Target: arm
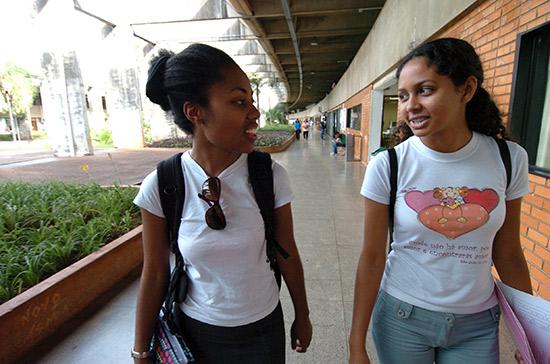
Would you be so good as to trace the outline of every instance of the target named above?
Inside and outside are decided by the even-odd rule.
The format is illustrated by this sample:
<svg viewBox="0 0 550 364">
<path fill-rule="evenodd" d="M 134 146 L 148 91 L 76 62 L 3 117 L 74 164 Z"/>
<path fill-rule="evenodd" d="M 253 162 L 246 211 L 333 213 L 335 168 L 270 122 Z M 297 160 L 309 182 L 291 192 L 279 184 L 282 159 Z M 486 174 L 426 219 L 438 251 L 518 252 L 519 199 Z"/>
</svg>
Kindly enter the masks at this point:
<svg viewBox="0 0 550 364">
<path fill-rule="evenodd" d="M 349 342 L 350 348 L 350 363 L 369 363 L 365 345 L 366 336 L 370 321 L 372 312 L 378 292 L 386 260 L 386 244 L 388 237 L 388 206 L 369 199 L 365 198 L 364 234 L 362 251 L 360 255 L 356 274 L 353 313 L 350 338 Z"/>
<path fill-rule="evenodd" d="M 277 260 L 280 270 L 290 294 L 294 306 L 295 318 L 291 330 L 291 342 L 292 348 L 299 352 L 306 352 L 311 340 L 312 334 L 312 327 L 309 318 L 309 310 L 307 302 L 304 278 L 303 268 L 293 235 L 293 225 L 291 207 L 289 203 L 274 210 L 274 222 L 275 238 L 280 245 L 290 254 L 287 260 L 280 256 Z"/>
<path fill-rule="evenodd" d="M 165 295 L 169 278 L 169 255 L 170 253 L 168 239 L 166 220 L 148 212 L 147 210 L 141 209 L 143 228 L 142 236 L 144 259 L 137 304 L 135 329 L 134 350 L 141 352 L 148 351 L 156 323 L 158 314 Z M 146 359 L 134 359 L 135 363 L 147 362 Z"/>
<path fill-rule="evenodd" d="M 506 217 L 503 225 L 497 233 L 494 240 L 492 258 L 497 271 L 502 282 L 512 287 L 530 294 L 532 294 L 532 288 L 528 269 L 522 249 L 519 236 L 521 209 L 521 203 L 522 199 L 518 198 L 510 201 L 506 201 Z"/>
</svg>

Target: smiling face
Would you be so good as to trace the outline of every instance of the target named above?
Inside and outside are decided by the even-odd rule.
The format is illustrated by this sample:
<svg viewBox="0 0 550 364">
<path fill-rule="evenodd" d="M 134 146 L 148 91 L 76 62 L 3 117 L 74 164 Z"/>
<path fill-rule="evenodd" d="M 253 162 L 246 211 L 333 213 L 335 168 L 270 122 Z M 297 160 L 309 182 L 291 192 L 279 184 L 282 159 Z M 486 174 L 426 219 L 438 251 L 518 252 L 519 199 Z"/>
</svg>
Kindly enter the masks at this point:
<svg viewBox="0 0 550 364">
<path fill-rule="evenodd" d="M 252 152 L 256 138 L 257 121 L 260 116 L 258 109 L 254 106 L 253 93 L 248 77 L 238 66 L 231 65 L 222 70 L 223 76 L 222 80 L 214 84 L 208 91 L 208 107 L 201 107 L 195 125 L 194 140 L 194 149 L 208 148 L 210 153 L 216 150 L 228 154 L 236 154 Z"/>
<path fill-rule="evenodd" d="M 435 150 L 443 152 L 450 152 L 458 150 L 468 142 L 471 137 L 471 132 L 468 128 L 465 115 L 466 105 L 473 95 L 477 86 L 476 79 L 470 76 L 464 85 L 456 87 L 448 76 L 439 74 L 434 67 L 429 65 L 425 57 L 416 57 L 407 62 L 400 73 L 398 85 L 399 107 L 399 117 L 407 123 L 415 135 L 419 137 L 425 145 Z"/>
</svg>

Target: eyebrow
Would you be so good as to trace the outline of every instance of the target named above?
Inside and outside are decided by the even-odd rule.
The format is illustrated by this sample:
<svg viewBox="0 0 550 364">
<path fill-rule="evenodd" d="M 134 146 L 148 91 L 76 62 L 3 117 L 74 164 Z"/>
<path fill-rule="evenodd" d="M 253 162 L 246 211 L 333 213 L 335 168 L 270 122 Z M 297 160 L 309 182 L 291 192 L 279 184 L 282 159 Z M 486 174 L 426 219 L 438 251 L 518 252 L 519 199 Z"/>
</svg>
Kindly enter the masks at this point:
<svg viewBox="0 0 550 364">
<path fill-rule="evenodd" d="M 436 83 L 436 81 L 430 79 L 427 79 L 423 80 L 419 82 L 418 82 L 413 86 L 417 87 L 424 84 L 424 83 L 431 82 Z M 398 91 L 403 91 L 406 89 L 400 88 L 399 87 Z"/>
<path fill-rule="evenodd" d="M 247 90 L 241 87 L 236 87 L 232 89 L 231 92 L 235 91 L 239 91 L 246 94 L 248 93 Z"/>
</svg>

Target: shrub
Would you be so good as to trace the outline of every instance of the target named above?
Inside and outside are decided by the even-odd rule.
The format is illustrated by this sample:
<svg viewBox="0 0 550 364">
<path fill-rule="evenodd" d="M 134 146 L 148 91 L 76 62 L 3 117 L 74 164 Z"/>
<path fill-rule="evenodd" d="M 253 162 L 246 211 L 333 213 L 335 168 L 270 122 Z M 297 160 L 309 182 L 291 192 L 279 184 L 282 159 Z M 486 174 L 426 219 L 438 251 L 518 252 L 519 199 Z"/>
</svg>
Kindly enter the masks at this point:
<svg viewBox="0 0 550 364">
<path fill-rule="evenodd" d="M 96 250 L 102 246 L 132 229 L 140 224 L 139 209 L 132 202 L 138 190 L 130 187 L 102 187 L 96 184 L 81 185 L 52 182 L 36 184 L 13 182 L 0 182 L 0 264 L 0 304 Z"/>
<path fill-rule="evenodd" d="M 287 124 L 269 123 L 267 125 L 259 129 L 259 131 L 287 131 L 290 133 L 294 133 L 294 129 L 291 125 Z"/>
</svg>

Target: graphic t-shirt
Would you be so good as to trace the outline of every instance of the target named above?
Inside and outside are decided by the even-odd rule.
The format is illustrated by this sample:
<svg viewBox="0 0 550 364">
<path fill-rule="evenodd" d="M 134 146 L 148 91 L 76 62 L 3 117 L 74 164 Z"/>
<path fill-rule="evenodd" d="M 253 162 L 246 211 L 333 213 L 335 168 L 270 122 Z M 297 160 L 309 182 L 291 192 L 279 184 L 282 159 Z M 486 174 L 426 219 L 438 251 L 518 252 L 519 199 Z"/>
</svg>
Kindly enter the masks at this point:
<svg viewBox="0 0 550 364">
<path fill-rule="evenodd" d="M 520 198 L 529 192 L 527 155 L 524 149 L 512 142 L 508 142 L 511 155 L 512 171 L 510 185 L 506 189 L 506 172 L 496 143 L 493 138 L 473 132 L 473 137 L 467 145 L 454 153 L 439 153 L 425 146 L 418 137 L 413 137 L 395 147 L 399 166 L 392 251 L 389 255 L 380 289 L 401 300 L 428 310 L 461 314 L 480 312 L 497 304 L 493 291 L 494 286 L 491 271 L 492 246 L 495 235 L 502 225 L 505 217 L 505 201 Z M 363 196 L 380 203 L 389 204 L 390 187 L 388 153 L 380 153 L 369 162 L 361 190 Z"/>
</svg>

